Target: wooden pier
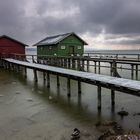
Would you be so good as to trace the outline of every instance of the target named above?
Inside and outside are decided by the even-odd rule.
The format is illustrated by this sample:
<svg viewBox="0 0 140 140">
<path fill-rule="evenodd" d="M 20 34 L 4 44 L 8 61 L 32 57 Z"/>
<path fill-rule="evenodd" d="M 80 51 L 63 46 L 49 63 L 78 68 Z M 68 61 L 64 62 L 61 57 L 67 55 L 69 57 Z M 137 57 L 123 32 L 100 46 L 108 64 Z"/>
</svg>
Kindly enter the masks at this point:
<svg viewBox="0 0 140 140">
<path fill-rule="evenodd" d="M 96 73 L 100 74 L 102 66 L 101 63 L 105 63 L 109 65 L 108 67 L 110 68 L 110 76 L 120 77 L 120 76 L 117 71 L 117 69 L 124 69 L 131 70 L 131 79 L 135 79 L 138 80 L 138 76 L 140 63 L 140 60 L 136 58 L 134 59 L 126 58 L 112 57 L 114 58 L 108 57 L 110 58 L 104 57 L 98 57 L 76 56 L 63 57 L 55 56 L 47 56 L 43 55 L 39 56 L 33 55 L 29 56 L 29 55 L 26 57 L 30 57 L 31 60 L 30 61 L 37 63 L 49 65 L 53 66 L 62 67 L 70 69 L 74 69 L 78 70 L 85 71 L 89 72 L 89 68 L 90 66 L 94 66 L 94 73 Z M 119 67 L 118 64 L 125 65 L 127 65 L 126 64 L 130 66 L 130 68 L 127 68 Z M 21 60 L 21 56 L 19 55 L 15 55 L 14 58 L 20 60 Z M 108 66 L 103 66 L 106 67 Z"/>
<path fill-rule="evenodd" d="M 22 61 L 10 58 L 4 58 L 6 59 L 2 59 L 2 65 L 5 69 L 9 69 L 19 71 L 20 67 L 24 68 L 24 73 L 26 77 L 26 69 L 29 68 L 33 70 L 34 74 L 34 78 L 37 83 L 38 79 L 37 71 L 41 71 L 43 74 L 43 80 L 47 80 L 47 87 L 49 88 L 51 84 L 50 81 L 50 74 L 52 74 L 56 75 L 57 84 L 58 88 L 60 86 L 59 77 L 60 76 L 67 77 L 67 84 L 68 92 L 67 94 L 69 98 L 71 95 L 71 84 L 70 80 L 72 79 L 77 80 L 78 84 L 78 94 L 80 95 L 82 91 L 81 90 L 81 82 L 83 82 L 91 84 L 97 86 L 97 92 L 98 96 L 97 101 L 98 99 L 98 103 L 97 105 L 98 109 L 101 109 L 101 104 L 102 106 L 101 100 L 102 102 L 101 95 L 102 87 L 107 88 L 111 90 L 111 104 L 113 108 L 115 104 L 115 91 L 119 91 L 125 93 L 140 97 L 140 81 L 132 80 L 128 79 L 120 78 L 109 76 L 87 72 L 80 71 L 69 69 L 52 66 L 37 63 Z M 67 65 L 68 68 L 71 64 L 69 63 L 70 59 L 67 59 L 67 61 L 63 59 L 62 58 L 63 64 L 63 66 Z M 112 63 L 112 66 L 115 71 L 116 68 L 116 60 L 114 64 L 113 62 L 115 61 L 109 60 L 110 63 Z M 129 62 L 136 65 L 138 64 L 139 66 L 139 62 Z M 106 60 L 100 60 L 98 62 L 105 61 L 109 62 Z M 73 62 L 72 64 L 73 68 L 75 65 Z M 121 63 L 121 61 L 117 62 L 117 63 Z M 63 63 L 66 61 L 68 63 Z"/>
</svg>

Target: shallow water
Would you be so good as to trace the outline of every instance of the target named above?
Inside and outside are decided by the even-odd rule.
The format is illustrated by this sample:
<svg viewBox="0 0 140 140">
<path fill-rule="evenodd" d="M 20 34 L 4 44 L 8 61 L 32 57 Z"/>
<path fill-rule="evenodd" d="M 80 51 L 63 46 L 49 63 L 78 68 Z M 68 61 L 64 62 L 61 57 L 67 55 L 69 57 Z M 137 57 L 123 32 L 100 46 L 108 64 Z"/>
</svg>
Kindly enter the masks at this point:
<svg viewBox="0 0 140 140">
<path fill-rule="evenodd" d="M 140 98 L 119 92 L 115 92 L 116 94 L 115 100 L 116 100 L 115 110 L 111 111 L 110 89 L 102 88 L 102 111 L 98 113 L 97 106 L 97 90 L 96 86 L 91 85 L 82 83 L 82 92 L 81 96 L 78 96 L 77 82 L 71 79 L 71 98 L 67 98 L 67 85 L 66 78 L 60 76 L 60 88 L 58 89 L 56 85 L 56 76 L 51 74 L 51 86 L 49 90 L 41 77 L 44 75 L 40 72 L 38 72 L 39 81 L 35 84 L 32 70 L 28 69 L 27 72 L 27 80 L 22 73 L 17 73 L 10 71 L 6 71 L 0 68 L 0 132 L 1 140 L 9 140 L 9 138 L 13 140 L 43 140 L 47 139 L 50 140 L 62 140 L 69 139 L 72 132 L 73 128 L 78 127 L 83 133 L 83 140 L 86 136 L 86 139 L 94 139 L 99 133 L 95 128 L 95 122 L 100 121 L 112 120 L 116 121 L 120 124 L 126 129 L 133 129 L 139 131 L 140 116 L 133 114 L 140 112 L 139 106 L 140 102 Z M 130 113 L 127 117 L 121 118 L 116 113 L 121 110 L 122 107 Z M 125 77 L 129 77 L 130 71 L 119 70 L 119 73 Z M 101 68 L 101 73 L 109 75 L 109 69 L 105 68 Z M 91 66 L 90 71 L 94 71 Z"/>
<path fill-rule="evenodd" d="M 55 77 L 51 76 L 51 87 L 49 91 L 44 84 L 41 79 L 41 74 L 38 84 L 34 83 L 34 81 L 30 70 L 28 70 L 29 79 L 25 79 L 22 75 L 2 70 L 0 70 L 0 96 L 1 94 L 0 101 L 0 134 L 1 140 L 9 140 L 7 139 L 17 140 L 21 139 L 26 140 L 35 140 L 35 139 L 39 140 L 50 139 L 50 140 L 69 139 L 74 127 L 77 127 L 85 133 L 91 133 L 92 135 L 92 130 L 94 130 L 94 126 L 93 124 L 95 120 L 93 118 L 85 108 L 80 105 L 80 101 L 73 104 L 73 99 L 76 99 L 74 94 L 77 92 L 73 93 L 73 97 L 71 100 L 67 98 L 66 94 L 65 83 L 65 79 L 62 79 L 61 85 L 63 85 L 59 93 L 55 86 Z M 89 138 L 94 136 L 90 135 L 89 134 Z M 50 95 L 52 98 L 50 101 Z M 93 133 L 96 134 L 96 132 Z"/>
</svg>

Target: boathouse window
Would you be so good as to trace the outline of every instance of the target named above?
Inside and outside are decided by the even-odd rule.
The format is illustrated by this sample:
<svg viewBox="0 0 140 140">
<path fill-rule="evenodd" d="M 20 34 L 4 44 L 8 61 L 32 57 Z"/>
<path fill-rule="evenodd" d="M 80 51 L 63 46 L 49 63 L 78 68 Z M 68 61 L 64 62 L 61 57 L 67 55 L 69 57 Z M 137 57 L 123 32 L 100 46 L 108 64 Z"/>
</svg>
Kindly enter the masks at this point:
<svg viewBox="0 0 140 140">
<path fill-rule="evenodd" d="M 81 46 L 77 46 L 78 49 L 81 49 Z"/>
<path fill-rule="evenodd" d="M 66 48 L 63 44 L 63 46 L 61 46 L 61 49 L 65 49 Z"/>
</svg>

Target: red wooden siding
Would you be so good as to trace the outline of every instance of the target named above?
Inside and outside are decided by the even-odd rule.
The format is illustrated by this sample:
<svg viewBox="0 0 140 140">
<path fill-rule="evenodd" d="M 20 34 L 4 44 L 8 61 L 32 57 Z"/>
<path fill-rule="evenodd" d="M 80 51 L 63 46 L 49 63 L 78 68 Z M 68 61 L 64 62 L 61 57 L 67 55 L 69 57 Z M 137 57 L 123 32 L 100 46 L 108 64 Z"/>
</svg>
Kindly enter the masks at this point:
<svg viewBox="0 0 140 140">
<path fill-rule="evenodd" d="M 5 54 L 5 56 L 9 56 L 7 55 L 15 53 L 20 54 L 25 54 L 25 46 L 24 45 L 19 43 L 14 40 L 4 37 L 0 38 L 0 52 L 1 54 Z"/>
</svg>

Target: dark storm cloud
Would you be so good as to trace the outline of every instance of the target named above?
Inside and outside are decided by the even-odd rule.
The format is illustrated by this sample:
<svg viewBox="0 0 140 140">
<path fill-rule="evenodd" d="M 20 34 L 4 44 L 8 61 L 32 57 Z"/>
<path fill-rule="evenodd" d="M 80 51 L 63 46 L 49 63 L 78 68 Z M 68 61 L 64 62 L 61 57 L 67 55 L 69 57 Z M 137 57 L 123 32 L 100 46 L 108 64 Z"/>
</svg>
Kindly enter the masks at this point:
<svg viewBox="0 0 140 140">
<path fill-rule="evenodd" d="M 113 36 L 107 36 L 111 41 L 112 37 L 115 40 L 121 38 L 118 36 L 123 36 L 127 37 L 127 36 L 131 35 L 133 39 L 124 40 L 120 40 L 123 44 L 125 42 L 132 43 L 139 43 L 140 38 L 136 36 L 140 35 L 140 0 L 81 0 L 29 0 L 31 1 L 23 0 L 22 1 L 16 0 L 1 0 L 0 9 L 0 18 L 1 16 L 0 25 L 0 30 L 1 34 L 9 34 L 13 35 L 21 40 L 31 42 L 35 40 L 40 39 L 42 36 L 55 34 L 69 32 L 75 32 L 79 34 L 83 34 L 88 33 L 93 36 L 93 39 L 104 31 L 105 35 L 111 34 Z M 107 38 L 104 39 L 109 42 Z"/>
<path fill-rule="evenodd" d="M 1 36 L 3 34 L 11 35 L 10 36 L 18 38 L 20 40 L 24 40 L 24 38 L 26 38 L 24 33 L 25 29 L 25 25 L 24 14 L 23 4 L 22 1 L 12 0 L 11 1 L 7 0 L 2 1 L 2 0 L 0 2 L 0 32 Z"/>
</svg>

